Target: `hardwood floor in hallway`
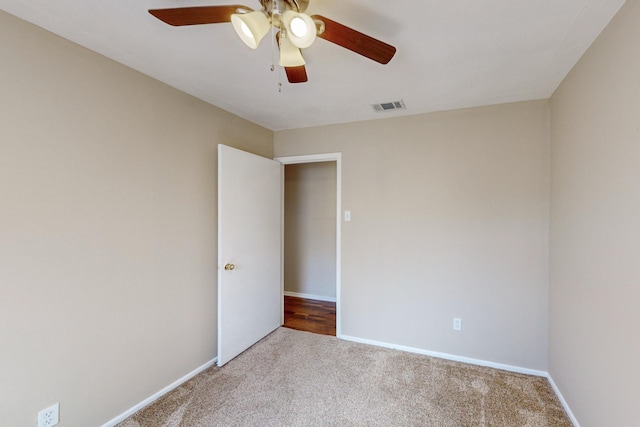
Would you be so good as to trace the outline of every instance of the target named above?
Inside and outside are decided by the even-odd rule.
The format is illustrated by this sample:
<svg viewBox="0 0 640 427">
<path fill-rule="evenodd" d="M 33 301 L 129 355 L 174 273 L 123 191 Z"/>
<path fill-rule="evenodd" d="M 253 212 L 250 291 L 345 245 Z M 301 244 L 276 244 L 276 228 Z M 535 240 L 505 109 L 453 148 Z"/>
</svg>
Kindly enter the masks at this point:
<svg viewBox="0 0 640 427">
<path fill-rule="evenodd" d="M 289 296 L 284 296 L 284 327 L 325 335 L 336 335 L 336 303 Z"/>
</svg>

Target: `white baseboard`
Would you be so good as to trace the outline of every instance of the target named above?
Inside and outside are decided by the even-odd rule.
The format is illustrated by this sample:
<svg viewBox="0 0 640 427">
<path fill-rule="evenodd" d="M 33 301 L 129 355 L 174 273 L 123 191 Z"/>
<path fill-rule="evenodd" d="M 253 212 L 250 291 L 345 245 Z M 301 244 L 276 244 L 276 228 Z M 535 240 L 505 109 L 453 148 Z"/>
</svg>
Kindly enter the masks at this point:
<svg viewBox="0 0 640 427">
<path fill-rule="evenodd" d="M 571 421 L 574 427 L 580 427 L 580 425 L 563 396 L 561 392 L 555 383 L 553 379 L 548 372 L 546 376 L 556 395 L 560 401 L 564 409 Z"/>
<path fill-rule="evenodd" d="M 167 393 L 173 390 L 196 375 L 215 364 L 218 358 L 215 358 L 202 365 L 154 394 L 116 417 L 102 425 L 102 427 L 112 427 L 121 422 L 125 419 L 147 406 Z"/>
<path fill-rule="evenodd" d="M 332 302 L 336 302 L 336 298 L 310 294 L 285 291 L 284 290 L 284 295 L 287 296 L 297 297 L 302 298 L 323 301 Z"/>
<path fill-rule="evenodd" d="M 341 335 L 338 338 L 350 341 L 388 348 L 429 356 L 476 365 L 488 367 L 535 376 L 548 377 L 548 373 L 544 371 L 536 370 L 510 365 L 503 364 L 477 359 L 460 356 L 444 353 L 431 351 L 417 348 L 360 338 L 351 336 Z"/>
</svg>

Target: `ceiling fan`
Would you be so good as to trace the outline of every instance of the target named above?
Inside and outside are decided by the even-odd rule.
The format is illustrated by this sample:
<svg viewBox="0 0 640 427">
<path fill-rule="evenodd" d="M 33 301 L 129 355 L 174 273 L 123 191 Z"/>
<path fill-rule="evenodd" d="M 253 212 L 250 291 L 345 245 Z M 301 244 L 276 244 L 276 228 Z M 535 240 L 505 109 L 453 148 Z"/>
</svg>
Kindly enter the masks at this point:
<svg viewBox="0 0 640 427">
<path fill-rule="evenodd" d="M 244 43 L 255 50 L 263 37 L 272 29 L 277 32 L 276 37 L 280 52 L 279 65 L 285 68 L 287 78 L 290 83 L 299 83 L 308 81 L 305 66 L 305 62 L 300 50 L 310 46 L 317 36 L 382 64 L 388 63 L 396 53 L 396 48 L 339 23 L 319 15 L 310 16 L 304 13 L 310 0 L 259 0 L 262 6 L 261 10 L 256 11 L 246 6 L 238 5 L 202 6 L 149 10 L 149 13 L 164 22 L 173 26 L 180 26 L 231 22 L 235 30 Z"/>
</svg>

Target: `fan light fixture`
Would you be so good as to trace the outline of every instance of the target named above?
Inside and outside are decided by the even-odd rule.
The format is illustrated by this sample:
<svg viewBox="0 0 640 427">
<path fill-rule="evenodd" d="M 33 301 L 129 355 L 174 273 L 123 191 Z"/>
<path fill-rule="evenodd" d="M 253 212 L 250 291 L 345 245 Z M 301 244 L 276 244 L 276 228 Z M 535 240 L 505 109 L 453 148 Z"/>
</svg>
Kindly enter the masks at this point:
<svg viewBox="0 0 640 427">
<path fill-rule="evenodd" d="M 291 10 L 286 10 L 278 21 L 271 19 L 262 11 L 256 11 L 244 13 L 236 13 L 231 15 L 231 21 L 236 32 L 243 42 L 253 49 L 256 49 L 262 39 L 268 32 L 273 22 L 277 27 L 282 28 L 293 45 L 299 48 L 307 48 L 313 43 L 316 37 L 316 26 L 312 18 L 308 15 Z"/>
<path fill-rule="evenodd" d="M 161 9 L 150 9 L 149 13 L 160 20 L 172 26 L 182 26 L 227 23 L 231 22 L 236 32 L 243 42 L 252 49 L 256 49 L 261 41 L 270 30 L 280 49 L 279 64 L 285 68 L 287 79 L 290 83 L 300 83 L 308 81 L 305 66 L 305 62 L 300 50 L 309 47 L 314 41 L 316 37 L 321 38 L 381 64 L 387 64 L 397 52 L 395 47 L 320 15 L 309 16 L 304 13 L 308 7 L 310 0 L 258 0 L 262 7 L 258 12 L 247 6 L 235 4 L 204 6 L 195 6 Z M 270 69 L 275 70 L 272 63 Z M 272 57 L 276 55 L 272 50 Z"/>
<path fill-rule="evenodd" d="M 253 11 L 253 12 L 238 14 L 231 14 L 231 21 L 236 32 L 243 42 L 252 49 L 256 49 L 261 40 L 269 32 L 271 25 L 267 16 L 261 11 Z"/>
<path fill-rule="evenodd" d="M 294 45 L 288 37 L 280 36 L 279 39 L 280 54 L 279 65 L 283 67 L 296 67 L 305 65 L 305 61 L 301 54 L 300 49 Z"/>
<path fill-rule="evenodd" d="M 316 27 L 314 21 L 310 16 L 303 13 L 299 13 L 292 10 L 286 10 L 282 17 L 282 23 L 284 26 L 288 37 L 294 45 L 300 48 L 307 48 L 313 43 L 316 37 Z"/>
</svg>

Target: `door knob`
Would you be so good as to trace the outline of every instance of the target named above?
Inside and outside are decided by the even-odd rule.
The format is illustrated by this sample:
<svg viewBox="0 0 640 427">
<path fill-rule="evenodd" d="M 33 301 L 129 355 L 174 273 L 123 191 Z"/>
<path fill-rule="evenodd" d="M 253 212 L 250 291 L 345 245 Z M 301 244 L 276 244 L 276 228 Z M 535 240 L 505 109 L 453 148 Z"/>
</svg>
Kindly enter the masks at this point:
<svg viewBox="0 0 640 427">
<path fill-rule="evenodd" d="M 235 266 L 234 264 L 228 263 L 227 263 L 224 268 L 226 270 L 234 270 Z"/>
</svg>

